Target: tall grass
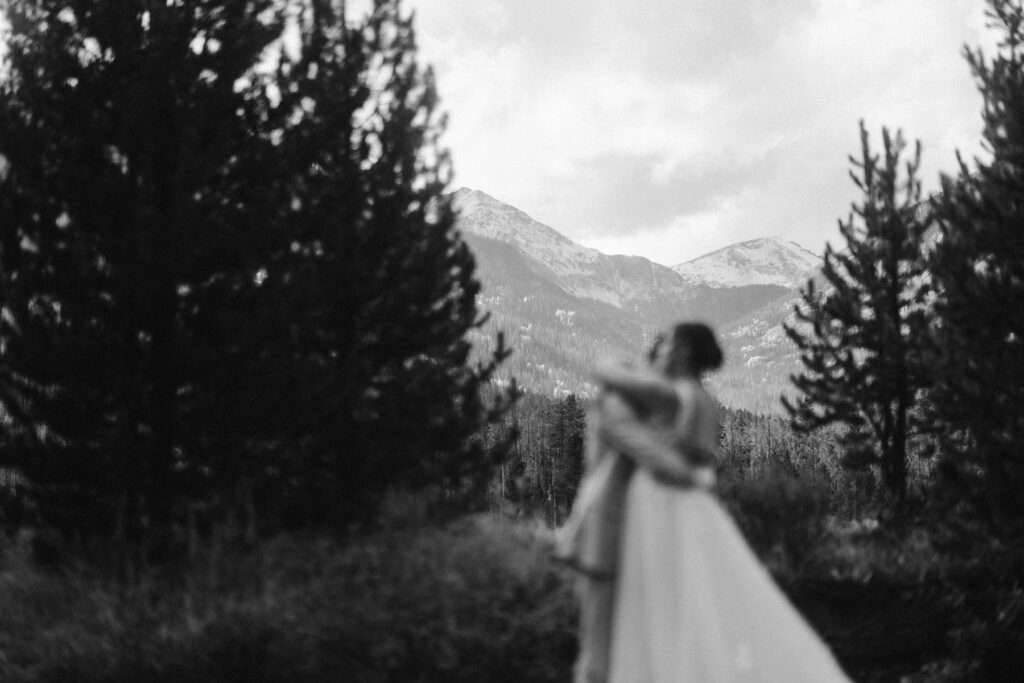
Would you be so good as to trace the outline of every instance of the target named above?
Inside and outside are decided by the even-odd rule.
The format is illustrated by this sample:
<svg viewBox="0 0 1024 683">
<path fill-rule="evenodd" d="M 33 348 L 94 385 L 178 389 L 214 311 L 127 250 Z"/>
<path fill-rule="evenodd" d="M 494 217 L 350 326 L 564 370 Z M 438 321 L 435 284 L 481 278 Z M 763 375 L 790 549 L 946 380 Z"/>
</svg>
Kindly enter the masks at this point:
<svg viewBox="0 0 1024 683">
<path fill-rule="evenodd" d="M 548 557 L 548 544 L 534 529 L 485 517 L 468 519 L 446 527 L 389 532 L 342 541 L 323 537 L 279 537 L 248 553 L 205 554 L 184 570 L 172 573 L 150 572 L 130 586 L 78 566 L 45 573 L 31 566 L 23 547 L 8 548 L 0 568 L 0 680 L 81 682 L 156 681 L 350 681 L 354 682 L 403 681 L 567 681 L 575 649 L 575 611 L 567 579 Z"/>
</svg>

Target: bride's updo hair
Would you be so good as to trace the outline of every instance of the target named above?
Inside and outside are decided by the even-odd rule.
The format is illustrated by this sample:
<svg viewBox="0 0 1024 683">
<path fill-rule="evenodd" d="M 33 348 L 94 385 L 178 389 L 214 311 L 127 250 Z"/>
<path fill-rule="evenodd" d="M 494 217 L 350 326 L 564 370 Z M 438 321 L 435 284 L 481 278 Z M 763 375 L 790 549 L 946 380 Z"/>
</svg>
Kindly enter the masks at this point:
<svg viewBox="0 0 1024 683">
<path fill-rule="evenodd" d="M 688 360 L 696 372 L 701 373 L 718 369 L 723 364 L 723 353 L 710 327 L 702 323 L 687 322 L 676 325 L 672 332 L 673 348 L 685 347 L 689 349 Z"/>
<path fill-rule="evenodd" d="M 705 323 L 691 323 L 676 324 L 671 333 L 673 356 L 669 361 L 667 372 L 671 375 L 678 375 L 690 366 L 698 373 L 715 370 L 722 366 L 723 354 L 712 330 Z M 648 360 L 653 363 L 667 338 L 659 333 L 655 338 L 648 354 Z M 675 350 L 683 347 L 687 349 L 687 353 L 675 353 Z"/>
<path fill-rule="evenodd" d="M 679 374 L 683 369 L 682 364 L 690 365 L 698 374 L 722 368 L 722 350 L 715 338 L 715 333 L 706 325 L 702 323 L 681 323 L 672 329 L 672 345 L 673 349 L 685 347 L 687 351 L 670 360 L 669 373 L 673 375 Z M 665 341 L 661 336 L 654 340 L 654 346 L 650 351 L 651 360 L 656 355 L 658 347 Z"/>
</svg>

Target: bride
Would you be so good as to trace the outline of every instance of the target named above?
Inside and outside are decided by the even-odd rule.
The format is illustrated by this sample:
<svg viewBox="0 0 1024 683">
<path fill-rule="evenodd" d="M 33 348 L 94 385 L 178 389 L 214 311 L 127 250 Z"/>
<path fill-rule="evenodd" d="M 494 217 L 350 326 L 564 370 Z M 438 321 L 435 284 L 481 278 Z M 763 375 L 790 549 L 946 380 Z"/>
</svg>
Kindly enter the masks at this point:
<svg viewBox="0 0 1024 683">
<path fill-rule="evenodd" d="M 620 519 L 612 526 L 617 540 L 611 581 L 590 577 L 591 590 L 582 592 L 582 614 L 605 619 L 608 623 L 587 629 L 602 634 L 605 640 L 585 639 L 581 622 L 581 663 L 598 661 L 606 671 L 577 671 L 577 680 L 598 681 L 606 675 L 609 683 L 726 683 L 751 682 L 823 683 L 847 680 L 828 649 L 774 583 L 714 495 L 715 463 L 718 454 L 719 422 L 717 401 L 703 388 L 703 373 L 719 368 L 723 356 L 710 328 L 698 323 L 677 324 L 668 339 L 659 339 L 650 353 L 650 370 L 635 370 L 620 366 L 601 366 L 595 374 L 607 394 L 631 407 L 612 418 L 604 406 L 596 435 L 606 449 L 617 452 L 634 463 L 622 484 Z M 606 600 L 610 609 L 595 611 L 586 601 L 592 599 Z M 656 406 L 670 404 L 667 420 Z M 586 652 L 605 644 L 608 652 Z"/>
</svg>

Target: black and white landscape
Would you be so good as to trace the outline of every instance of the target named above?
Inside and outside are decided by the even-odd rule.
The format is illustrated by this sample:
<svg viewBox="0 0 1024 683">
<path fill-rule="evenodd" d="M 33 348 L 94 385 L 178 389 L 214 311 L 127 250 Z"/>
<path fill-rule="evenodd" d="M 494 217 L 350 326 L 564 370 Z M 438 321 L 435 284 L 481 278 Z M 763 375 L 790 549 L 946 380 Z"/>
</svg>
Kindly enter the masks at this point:
<svg viewBox="0 0 1024 683">
<path fill-rule="evenodd" d="M 472 335 L 479 350 L 490 351 L 496 332 L 502 330 L 514 352 L 498 374 L 503 382 L 514 376 L 524 388 L 549 395 L 592 395 L 596 388 L 589 377 L 595 363 L 609 357 L 639 363 L 654 334 L 683 319 L 703 320 L 717 327 L 727 358 L 725 368 L 710 380 L 725 405 L 761 412 L 779 411 L 779 395 L 789 387 L 788 375 L 798 369 L 797 349 L 783 333 L 782 321 L 792 320 L 792 307 L 798 298 L 798 290 L 820 267 L 821 257 L 795 243 L 770 236 L 741 242 L 670 268 L 638 256 L 608 255 L 576 243 L 525 213 L 478 190 L 464 188 L 455 192 L 455 203 L 460 212 L 458 226 L 477 257 L 479 277 L 483 285 L 479 307 L 492 315 L 487 325 Z"/>
</svg>

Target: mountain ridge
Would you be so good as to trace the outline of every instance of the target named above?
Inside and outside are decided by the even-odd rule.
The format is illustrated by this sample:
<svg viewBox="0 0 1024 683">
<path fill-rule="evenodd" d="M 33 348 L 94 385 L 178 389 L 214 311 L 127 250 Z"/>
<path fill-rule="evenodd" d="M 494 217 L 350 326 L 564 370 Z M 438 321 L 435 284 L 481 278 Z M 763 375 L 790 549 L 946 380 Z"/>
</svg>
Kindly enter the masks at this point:
<svg viewBox="0 0 1024 683">
<path fill-rule="evenodd" d="M 608 255 L 577 243 L 551 228 L 531 218 L 524 212 L 504 204 L 483 192 L 463 188 L 455 192 L 454 202 L 459 214 L 458 228 L 464 233 L 493 239 L 512 244 L 546 270 L 551 281 L 568 293 L 578 297 L 597 300 L 625 310 L 644 311 L 662 321 L 674 317 L 672 311 L 691 312 L 694 293 L 676 273 L 667 267 L 636 256 Z"/>
<path fill-rule="evenodd" d="M 795 242 L 771 236 L 748 240 L 730 245 L 672 267 L 678 273 L 688 282 L 713 286 L 763 285 L 771 284 L 791 288 L 796 286 L 806 278 L 807 274 L 820 266 L 821 258 Z"/>
<path fill-rule="evenodd" d="M 731 265 L 761 253 L 761 267 L 756 278 L 736 279 L 686 277 L 675 270 L 639 256 L 608 255 L 576 243 L 518 209 L 477 190 L 462 188 L 452 197 L 458 214 L 456 226 L 477 258 L 477 274 L 483 286 L 477 304 L 492 315 L 486 327 L 470 334 L 475 353 L 485 354 L 494 348 L 495 332 L 503 332 L 514 353 L 499 371 L 499 381 L 506 382 L 514 376 L 523 388 L 555 396 L 571 393 L 591 397 L 597 390 L 589 374 L 597 362 L 612 358 L 640 364 L 655 334 L 681 319 L 702 320 L 716 327 L 728 360 L 725 368 L 708 379 L 726 405 L 762 412 L 778 412 L 778 394 L 788 383 L 788 375 L 795 370 L 796 349 L 781 332 L 781 320 L 797 295 L 794 287 L 773 282 L 803 282 L 797 273 L 818 258 L 798 245 L 775 238 L 758 238 L 720 249 L 686 263 L 703 262 L 705 272 L 719 275 Z"/>
</svg>

